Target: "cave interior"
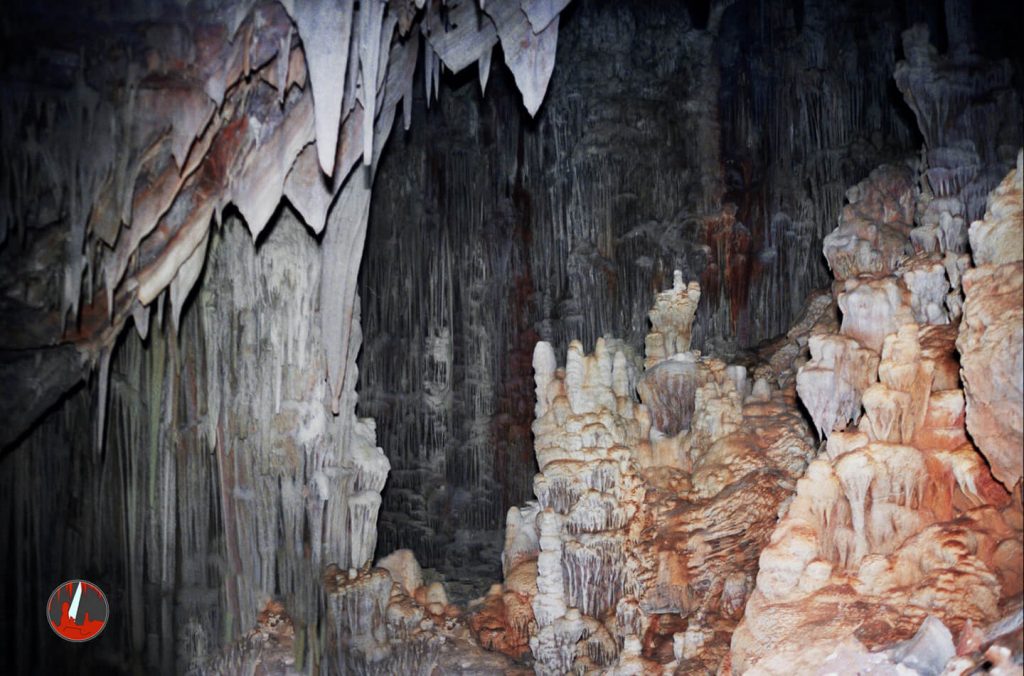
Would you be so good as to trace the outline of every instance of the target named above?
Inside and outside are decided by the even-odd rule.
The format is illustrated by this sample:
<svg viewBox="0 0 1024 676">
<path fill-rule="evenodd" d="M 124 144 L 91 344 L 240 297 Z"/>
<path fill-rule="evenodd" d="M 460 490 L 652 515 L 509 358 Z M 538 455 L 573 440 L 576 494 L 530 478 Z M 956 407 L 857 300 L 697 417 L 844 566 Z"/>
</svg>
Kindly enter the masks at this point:
<svg viewBox="0 0 1024 676">
<path fill-rule="evenodd" d="M 387 674 L 1024 674 L 1024 42 L 1024 4 L 991 0 L 128 0 L 12 0 L 0 14 L 0 543 L 0 673 Z M 86 643 L 65 642 L 47 626 L 47 598 L 64 582 L 83 579 L 103 590 L 109 611 L 100 634 Z"/>
</svg>

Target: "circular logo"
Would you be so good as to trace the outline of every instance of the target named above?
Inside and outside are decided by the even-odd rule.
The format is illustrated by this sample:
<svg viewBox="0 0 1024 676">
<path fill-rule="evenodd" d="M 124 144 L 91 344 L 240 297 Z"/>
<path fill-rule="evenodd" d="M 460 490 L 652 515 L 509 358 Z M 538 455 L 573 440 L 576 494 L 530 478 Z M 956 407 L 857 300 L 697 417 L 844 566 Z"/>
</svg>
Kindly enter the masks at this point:
<svg viewBox="0 0 1024 676">
<path fill-rule="evenodd" d="M 101 633 L 106 625 L 109 614 L 109 607 L 105 595 L 98 586 L 86 580 L 75 579 L 64 582 L 53 590 L 47 604 L 47 619 L 54 632 L 63 639 L 73 642 L 83 642 L 91 640 Z"/>
</svg>

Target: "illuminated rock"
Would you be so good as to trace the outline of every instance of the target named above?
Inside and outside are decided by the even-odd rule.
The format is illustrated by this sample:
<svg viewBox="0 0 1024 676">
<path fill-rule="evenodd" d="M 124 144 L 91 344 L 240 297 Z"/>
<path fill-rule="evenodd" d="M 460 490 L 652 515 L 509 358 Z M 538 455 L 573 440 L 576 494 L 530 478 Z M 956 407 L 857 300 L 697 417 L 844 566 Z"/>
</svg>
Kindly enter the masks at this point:
<svg viewBox="0 0 1024 676">
<path fill-rule="evenodd" d="M 680 353 L 689 352 L 692 333 L 692 325 L 701 295 L 700 286 L 697 282 L 684 283 L 682 273 L 678 270 L 674 272 L 672 289 L 659 293 L 649 314 L 652 329 L 645 339 L 646 366 L 650 366 L 659 361 Z"/>
</svg>

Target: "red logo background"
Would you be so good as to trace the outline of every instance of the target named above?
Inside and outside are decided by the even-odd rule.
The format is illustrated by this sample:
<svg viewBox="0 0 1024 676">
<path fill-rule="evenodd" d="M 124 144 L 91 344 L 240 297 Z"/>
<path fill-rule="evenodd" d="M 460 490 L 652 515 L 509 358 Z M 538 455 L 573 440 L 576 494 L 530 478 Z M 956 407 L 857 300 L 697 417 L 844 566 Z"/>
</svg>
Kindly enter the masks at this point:
<svg viewBox="0 0 1024 676">
<path fill-rule="evenodd" d="M 65 582 L 58 586 L 51 594 L 47 604 L 47 619 L 53 631 L 66 640 L 74 642 L 83 642 L 95 638 L 105 627 L 109 613 L 109 607 L 104 593 L 93 583 L 78 579 Z M 70 617 L 70 608 L 79 582 L 83 586 L 76 619 Z"/>
</svg>

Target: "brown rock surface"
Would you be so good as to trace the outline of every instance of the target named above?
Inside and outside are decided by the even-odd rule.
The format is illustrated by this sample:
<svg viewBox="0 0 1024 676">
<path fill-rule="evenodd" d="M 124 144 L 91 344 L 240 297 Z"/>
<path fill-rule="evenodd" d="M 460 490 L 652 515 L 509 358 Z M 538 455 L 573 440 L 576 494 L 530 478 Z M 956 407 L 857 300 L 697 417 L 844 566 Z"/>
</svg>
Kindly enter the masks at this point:
<svg viewBox="0 0 1024 676">
<path fill-rule="evenodd" d="M 966 300 L 957 346 L 961 354 L 961 363 L 967 401 L 967 426 L 972 438 L 989 461 L 994 475 L 1009 488 L 1018 482 L 1024 471 L 1022 452 L 1024 441 L 1024 361 L 1024 262 L 1019 261 L 998 266 L 985 266 L 968 271 L 964 278 Z"/>
<path fill-rule="evenodd" d="M 820 430 L 830 435 L 825 453 L 813 461 L 797 484 L 796 494 L 760 556 L 756 585 L 733 637 L 727 668 L 734 673 L 787 674 L 822 670 L 836 672 L 901 664 L 901 646 L 924 640 L 940 668 L 955 654 L 950 634 L 960 634 L 966 652 L 982 645 L 973 628 L 995 622 L 1021 592 L 1022 520 L 1020 493 L 1022 434 L 1022 354 L 1024 262 L 1005 251 L 1020 226 L 1019 166 L 990 198 L 986 220 L 971 227 L 976 262 L 1000 261 L 965 270 L 963 258 L 921 253 L 893 268 L 891 275 L 848 278 L 836 289 L 843 316 L 842 336 L 819 335 L 811 338 L 812 358 L 797 375 L 798 391 Z M 942 296 L 954 322 L 962 273 L 963 321 L 949 325 L 940 305 Z M 857 349 L 879 352 L 879 360 L 851 370 Z"/>
<path fill-rule="evenodd" d="M 758 553 L 769 537 L 778 514 L 814 452 L 811 434 L 796 404 L 792 373 L 765 375 L 757 387 L 750 387 L 746 368 L 692 352 L 665 353 L 665 345 L 683 345 L 675 338 L 648 340 L 647 370 L 640 374 L 635 357 L 616 340 L 600 339 L 592 355 L 585 355 L 579 343 L 570 344 L 564 368 L 558 368 L 551 346 L 538 344 L 534 357 L 538 401 L 533 429 L 540 471 L 533 484 L 538 503 L 510 510 L 507 522 L 504 587 L 495 587 L 468 622 L 481 644 L 514 656 L 532 653 L 537 673 L 654 673 L 716 669 L 728 653 L 728 640 L 753 586 Z M 677 281 L 673 289 L 658 295 L 656 310 L 696 303 L 690 288 Z M 663 334 L 669 312 L 663 311 L 653 334 Z M 818 324 L 823 307 L 812 313 L 807 329 Z M 789 382 L 790 390 L 774 390 L 772 383 Z M 790 351 L 788 341 L 777 349 Z"/>
</svg>

